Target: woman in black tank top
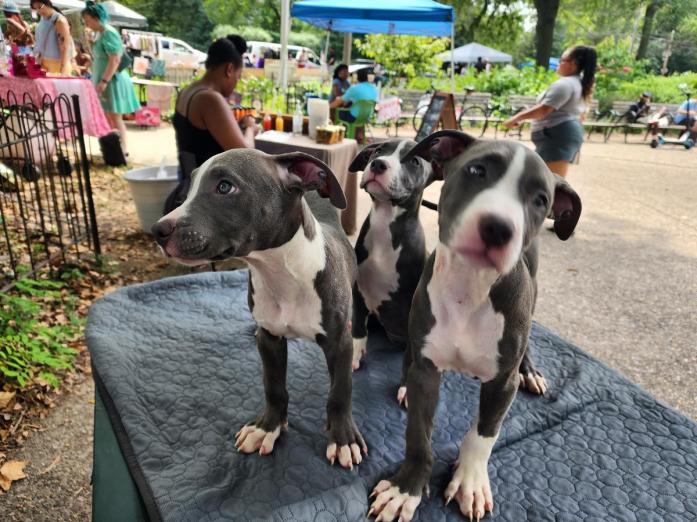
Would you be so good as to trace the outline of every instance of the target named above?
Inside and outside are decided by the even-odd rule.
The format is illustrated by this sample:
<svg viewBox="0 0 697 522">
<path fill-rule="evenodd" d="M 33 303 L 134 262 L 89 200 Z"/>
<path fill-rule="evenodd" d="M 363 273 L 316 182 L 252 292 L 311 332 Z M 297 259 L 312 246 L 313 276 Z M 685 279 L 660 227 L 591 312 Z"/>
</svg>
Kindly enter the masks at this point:
<svg viewBox="0 0 697 522">
<path fill-rule="evenodd" d="M 243 68 L 242 55 L 246 50 L 246 42 L 239 36 L 231 35 L 214 41 L 209 48 L 206 63 L 206 72 L 203 77 L 186 88 L 179 94 L 173 121 L 183 176 L 186 182 L 192 169 L 199 166 L 211 157 L 226 150 L 237 148 L 253 148 L 256 126 L 253 117 L 247 117 L 238 124 L 234 118 L 227 101 L 233 92 L 241 76 Z"/>
</svg>

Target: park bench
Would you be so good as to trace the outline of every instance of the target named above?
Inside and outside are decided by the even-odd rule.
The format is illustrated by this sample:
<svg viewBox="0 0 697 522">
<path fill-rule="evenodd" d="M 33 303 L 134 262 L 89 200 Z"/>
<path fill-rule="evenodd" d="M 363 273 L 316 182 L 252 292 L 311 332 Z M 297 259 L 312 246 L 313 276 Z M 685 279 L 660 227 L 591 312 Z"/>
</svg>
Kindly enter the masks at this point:
<svg viewBox="0 0 697 522">
<path fill-rule="evenodd" d="M 616 129 L 622 129 L 624 134 L 624 142 L 626 143 L 629 132 L 633 129 L 644 130 L 644 142 L 648 136 L 650 129 L 646 123 L 628 121 L 628 112 L 631 105 L 635 103 L 634 101 L 616 101 L 612 103 L 611 112 L 613 116 L 613 126 L 607 130 L 605 139 L 606 143 Z M 653 113 L 661 107 L 666 107 L 666 113 L 672 121 L 672 117 L 677 111 L 681 104 L 666 104 L 656 103 L 652 105 L 650 113 Z M 666 127 L 661 129 L 664 132 L 675 131 L 680 133 L 685 129 L 684 125 L 671 124 Z"/>
</svg>

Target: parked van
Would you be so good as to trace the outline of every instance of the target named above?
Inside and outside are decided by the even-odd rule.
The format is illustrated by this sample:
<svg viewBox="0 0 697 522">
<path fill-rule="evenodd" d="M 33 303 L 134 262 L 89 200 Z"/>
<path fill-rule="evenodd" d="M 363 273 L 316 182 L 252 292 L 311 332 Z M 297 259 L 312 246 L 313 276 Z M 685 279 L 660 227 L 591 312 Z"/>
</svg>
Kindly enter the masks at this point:
<svg viewBox="0 0 697 522">
<path fill-rule="evenodd" d="M 132 56 L 141 56 L 152 59 L 158 59 L 164 61 L 167 66 L 183 65 L 189 67 L 202 67 L 207 57 L 206 53 L 201 52 L 182 40 L 165 36 L 160 33 L 123 29 L 122 36 L 125 45 Z"/>
<path fill-rule="evenodd" d="M 247 41 L 247 51 L 246 55 L 256 68 L 260 58 L 270 55 L 272 59 L 280 59 L 281 47 L 280 43 L 253 41 Z M 305 59 L 304 66 L 310 68 L 318 68 L 322 66 L 319 58 L 314 51 L 307 47 L 292 45 L 288 45 L 288 60 L 300 63 L 301 54 L 305 53 Z"/>
</svg>

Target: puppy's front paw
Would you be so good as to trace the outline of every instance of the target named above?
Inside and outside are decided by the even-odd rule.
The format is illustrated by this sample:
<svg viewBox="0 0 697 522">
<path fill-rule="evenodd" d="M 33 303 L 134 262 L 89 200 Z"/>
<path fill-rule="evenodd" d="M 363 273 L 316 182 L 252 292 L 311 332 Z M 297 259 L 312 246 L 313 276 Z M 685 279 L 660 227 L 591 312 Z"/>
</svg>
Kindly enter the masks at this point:
<svg viewBox="0 0 697 522">
<path fill-rule="evenodd" d="M 351 470 L 354 464 L 357 465 L 362 462 L 363 454 L 368 454 L 368 448 L 362 436 L 355 425 L 354 420 L 350 417 L 345 421 L 332 422 L 329 426 L 329 442 L 326 453 L 326 457 L 332 466 L 338 460 L 340 464 L 343 468 Z"/>
<path fill-rule="evenodd" d="M 237 432 L 235 445 L 238 451 L 247 454 L 253 453 L 258 451 L 260 455 L 267 455 L 272 452 L 276 441 L 280 435 L 282 430 L 287 429 L 287 421 L 278 425 L 272 430 L 268 431 L 262 428 L 255 422 L 246 425 Z"/>
<path fill-rule="evenodd" d="M 353 371 L 359 370 L 361 360 L 364 355 L 366 351 L 367 341 L 367 336 L 362 338 L 353 338 L 353 354 L 352 367 Z"/>
<path fill-rule="evenodd" d="M 445 491 L 445 501 L 446 505 L 454 498 L 458 503 L 462 514 L 472 520 L 473 515 L 478 522 L 488 512 L 493 512 L 493 500 L 489 480 L 487 466 L 487 460 L 477 459 L 471 459 L 461 455 L 457 463 L 457 467 L 450 482 Z"/>
<path fill-rule="evenodd" d="M 381 480 L 375 487 L 370 496 L 375 498 L 368 513 L 368 517 L 372 516 L 376 516 L 376 522 L 388 522 L 398 518 L 399 522 L 410 522 L 421 500 L 421 496 L 411 495 L 408 493 L 400 491 L 399 487 L 388 480 Z"/>
</svg>

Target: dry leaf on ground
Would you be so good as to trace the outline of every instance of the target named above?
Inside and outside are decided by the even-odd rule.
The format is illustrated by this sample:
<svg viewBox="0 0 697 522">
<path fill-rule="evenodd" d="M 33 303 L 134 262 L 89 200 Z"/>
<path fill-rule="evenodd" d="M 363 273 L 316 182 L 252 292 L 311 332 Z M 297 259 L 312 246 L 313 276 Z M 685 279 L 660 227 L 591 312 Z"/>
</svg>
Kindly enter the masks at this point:
<svg viewBox="0 0 697 522">
<path fill-rule="evenodd" d="M 0 488 L 6 491 L 10 490 L 11 482 L 26 478 L 23 470 L 26 464 L 26 461 L 9 461 L 0 466 Z"/>
<path fill-rule="evenodd" d="M 0 410 L 5 409 L 10 403 L 15 396 L 17 392 L 10 392 L 0 391 Z"/>
</svg>

